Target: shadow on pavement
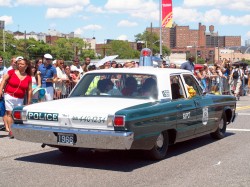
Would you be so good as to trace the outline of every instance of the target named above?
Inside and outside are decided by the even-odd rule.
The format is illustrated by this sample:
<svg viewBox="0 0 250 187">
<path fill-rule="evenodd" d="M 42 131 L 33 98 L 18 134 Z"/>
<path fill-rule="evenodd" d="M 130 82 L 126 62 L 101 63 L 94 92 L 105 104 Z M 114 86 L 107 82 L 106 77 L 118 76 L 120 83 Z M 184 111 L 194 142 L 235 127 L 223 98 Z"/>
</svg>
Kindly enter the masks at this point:
<svg viewBox="0 0 250 187">
<path fill-rule="evenodd" d="M 156 163 L 156 161 L 147 160 L 145 157 L 144 152 L 140 151 L 122 151 L 118 150 L 112 151 L 92 151 L 88 149 L 80 149 L 77 153 L 69 155 L 63 154 L 59 150 L 55 150 L 28 156 L 22 157 L 17 158 L 16 160 L 20 161 L 47 164 L 65 166 L 73 167 L 90 168 L 105 170 L 108 170 L 124 172 L 130 172 L 136 169 L 140 168 Z M 165 159 L 172 159 L 170 158 L 193 150 L 215 142 L 213 139 L 208 136 L 204 136 L 194 139 L 176 144 L 170 147 L 167 158 Z M 233 133 L 227 133 L 225 138 L 235 134 Z"/>
</svg>

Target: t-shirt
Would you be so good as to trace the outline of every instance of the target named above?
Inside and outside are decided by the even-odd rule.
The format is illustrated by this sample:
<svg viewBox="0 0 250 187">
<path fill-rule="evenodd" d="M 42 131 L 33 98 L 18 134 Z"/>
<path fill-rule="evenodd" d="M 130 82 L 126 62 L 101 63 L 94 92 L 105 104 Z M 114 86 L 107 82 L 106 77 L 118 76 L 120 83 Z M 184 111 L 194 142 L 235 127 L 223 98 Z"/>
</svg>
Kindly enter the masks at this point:
<svg viewBox="0 0 250 187">
<path fill-rule="evenodd" d="M 7 72 L 10 77 L 7 84 L 6 83 L 5 92 L 6 93 L 12 96 L 13 97 L 23 99 L 27 90 L 28 90 L 29 86 L 29 85 L 32 81 L 31 76 L 27 75 L 26 76 L 23 80 L 20 80 L 16 73 L 14 69 L 11 70 Z"/>
<path fill-rule="evenodd" d="M 7 73 L 7 68 L 5 66 L 1 66 L 0 69 L 0 83 L 2 81 L 3 75 Z"/>
<path fill-rule="evenodd" d="M 38 69 L 39 72 L 40 70 L 41 74 L 41 78 L 42 86 L 43 88 L 48 87 L 53 87 L 53 83 L 51 82 L 46 82 L 46 79 L 49 78 L 53 78 L 55 74 L 56 76 L 57 74 L 57 72 L 55 67 L 50 64 L 51 65 L 46 66 L 43 64 L 41 64 Z"/>
</svg>

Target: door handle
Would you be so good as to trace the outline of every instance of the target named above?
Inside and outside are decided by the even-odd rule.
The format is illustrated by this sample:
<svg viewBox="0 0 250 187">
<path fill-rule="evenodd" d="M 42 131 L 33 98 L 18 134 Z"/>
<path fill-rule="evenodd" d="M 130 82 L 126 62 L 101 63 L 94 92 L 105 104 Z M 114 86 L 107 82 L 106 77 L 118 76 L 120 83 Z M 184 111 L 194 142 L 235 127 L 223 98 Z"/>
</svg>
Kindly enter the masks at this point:
<svg viewBox="0 0 250 187">
<path fill-rule="evenodd" d="M 182 104 L 178 104 L 176 107 L 177 109 L 181 109 L 182 108 Z"/>
<path fill-rule="evenodd" d="M 194 101 L 196 106 L 200 106 L 200 102 L 196 101 Z"/>
</svg>

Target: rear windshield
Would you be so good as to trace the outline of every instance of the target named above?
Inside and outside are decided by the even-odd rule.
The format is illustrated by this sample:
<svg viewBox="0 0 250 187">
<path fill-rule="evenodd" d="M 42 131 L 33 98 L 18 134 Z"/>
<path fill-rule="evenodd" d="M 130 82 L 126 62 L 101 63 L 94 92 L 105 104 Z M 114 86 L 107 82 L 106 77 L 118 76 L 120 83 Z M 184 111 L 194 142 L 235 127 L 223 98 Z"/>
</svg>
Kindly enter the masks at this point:
<svg viewBox="0 0 250 187">
<path fill-rule="evenodd" d="M 155 75 L 139 74 L 117 73 L 91 73 L 93 74 L 88 74 L 83 77 L 77 85 L 70 95 L 70 97 L 120 97 L 141 98 L 157 98 L 158 96 L 157 85 L 157 81 Z"/>
</svg>

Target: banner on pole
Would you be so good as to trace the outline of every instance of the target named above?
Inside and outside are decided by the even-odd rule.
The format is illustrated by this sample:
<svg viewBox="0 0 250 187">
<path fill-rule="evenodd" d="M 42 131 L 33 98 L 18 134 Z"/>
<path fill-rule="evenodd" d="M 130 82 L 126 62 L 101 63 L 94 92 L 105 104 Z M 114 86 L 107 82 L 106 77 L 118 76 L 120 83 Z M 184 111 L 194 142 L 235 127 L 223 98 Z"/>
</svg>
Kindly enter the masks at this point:
<svg viewBox="0 0 250 187">
<path fill-rule="evenodd" d="M 162 0 L 162 6 L 161 4 L 162 12 L 162 27 L 164 28 L 166 27 L 171 28 L 172 26 L 172 21 L 173 23 L 172 19 L 173 15 L 172 10 L 172 0 Z"/>
</svg>

